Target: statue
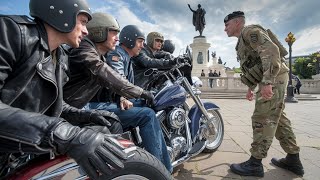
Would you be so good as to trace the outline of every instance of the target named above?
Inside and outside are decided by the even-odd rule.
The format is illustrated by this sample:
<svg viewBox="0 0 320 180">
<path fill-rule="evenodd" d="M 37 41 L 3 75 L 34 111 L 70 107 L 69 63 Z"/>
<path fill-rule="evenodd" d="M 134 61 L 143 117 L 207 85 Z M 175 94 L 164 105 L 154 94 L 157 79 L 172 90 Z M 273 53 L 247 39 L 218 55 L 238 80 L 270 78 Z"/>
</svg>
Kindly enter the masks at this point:
<svg viewBox="0 0 320 180">
<path fill-rule="evenodd" d="M 202 52 L 200 52 L 198 53 L 197 62 L 199 64 L 203 64 L 203 56 Z"/>
<path fill-rule="evenodd" d="M 219 56 L 218 63 L 218 64 L 222 64 L 221 56 L 220 58 Z"/>
<path fill-rule="evenodd" d="M 189 3 L 188 5 L 189 9 L 193 12 L 193 22 L 192 20 L 194 27 L 195 25 L 195 30 L 200 32 L 200 36 L 202 36 L 202 33 L 204 29 L 206 23 L 205 22 L 205 16 L 206 12 L 203 8 L 202 9 L 200 4 L 198 4 L 198 9 L 196 11 L 192 9 L 191 8 Z"/>
<path fill-rule="evenodd" d="M 216 58 L 216 52 L 215 51 L 211 53 L 212 58 Z"/>
</svg>

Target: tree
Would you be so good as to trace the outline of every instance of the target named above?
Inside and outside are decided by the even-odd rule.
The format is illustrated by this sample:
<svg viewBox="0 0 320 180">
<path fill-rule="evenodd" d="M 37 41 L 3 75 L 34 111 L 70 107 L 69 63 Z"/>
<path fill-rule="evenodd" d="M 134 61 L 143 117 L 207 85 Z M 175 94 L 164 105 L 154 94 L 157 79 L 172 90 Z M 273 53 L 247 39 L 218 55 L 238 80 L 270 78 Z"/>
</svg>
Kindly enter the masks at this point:
<svg viewBox="0 0 320 180">
<path fill-rule="evenodd" d="M 314 76 L 316 73 L 315 69 L 315 65 L 312 58 L 308 57 L 309 58 L 297 58 L 293 66 L 293 74 L 297 75 L 302 79 L 311 79 L 313 74 Z"/>
<path fill-rule="evenodd" d="M 315 66 L 316 75 L 317 74 L 319 74 L 319 70 L 320 66 L 319 68 L 320 55 L 320 51 L 314 53 L 313 52 L 310 56 L 313 61 L 313 62 Z"/>
</svg>

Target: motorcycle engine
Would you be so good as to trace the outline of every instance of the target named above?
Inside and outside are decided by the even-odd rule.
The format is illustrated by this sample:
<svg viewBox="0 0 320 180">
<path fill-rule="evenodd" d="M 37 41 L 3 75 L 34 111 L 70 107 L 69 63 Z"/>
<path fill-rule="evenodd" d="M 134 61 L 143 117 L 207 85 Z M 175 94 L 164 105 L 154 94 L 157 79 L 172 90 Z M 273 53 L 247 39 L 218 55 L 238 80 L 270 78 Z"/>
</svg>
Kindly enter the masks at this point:
<svg viewBox="0 0 320 180">
<path fill-rule="evenodd" d="M 183 152 L 186 152 L 187 150 L 187 142 L 185 138 L 182 136 L 176 135 L 171 138 L 171 144 L 172 146 L 168 149 L 169 151 L 170 156 L 172 161 Z"/>
<path fill-rule="evenodd" d="M 173 108 L 168 114 L 168 119 L 167 117 L 168 123 L 172 129 L 177 129 L 181 127 L 185 124 L 186 119 L 185 115 L 186 116 L 185 110 L 181 108 Z"/>
</svg>

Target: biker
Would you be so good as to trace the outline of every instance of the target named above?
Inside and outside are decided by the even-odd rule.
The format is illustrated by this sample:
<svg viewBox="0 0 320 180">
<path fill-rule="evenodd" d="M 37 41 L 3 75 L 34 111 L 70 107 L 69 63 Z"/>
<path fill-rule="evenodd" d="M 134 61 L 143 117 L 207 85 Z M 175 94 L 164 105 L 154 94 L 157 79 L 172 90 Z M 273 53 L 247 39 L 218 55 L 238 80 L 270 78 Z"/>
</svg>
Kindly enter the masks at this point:
<svg viewBox="0 0 320 180">
<path fill-rule="evenodd" d="M 112 113 L 101 111 L 82 111 L 67 104 L 63 101 L 62 87 L 68 79 L 66 72 L 68 68 L 67 63 L 67 57 L 61 45 L 65 43 L 77 48 L 82 38 L 88 34 L 86 27 L 87 23 L 93 17 L 85 0 L 70 0 L 66 1 L 58 0 L 52 1 L 30 0 L 30 14 L 34 20 L 24 16 L 16 16 L 0 15 L 0 22 L 0 137 L 0 155 L 6 155 L 6 153 L 24 153 L 41 154 L 45 153 L 66 154 L 75 160 L 92 179 L 96 179 L 101 175 L 110 174 L 116 169 L 120 169 L 124 167 L 123 161 L 128 157 L 123 149 L 113 137 L 104 133 L 110 133 L 106 126 L 110 126 L 111 121 L 116 121 L 116 117 Z M 84 126 L 84 124 L 95 124 L 95 126 Z"/>
<path fill-rule="evenodd" d="M 184 58 L 184 60 L 181 61 L 183 62 L 185 60 L 190 64 L 190 66 L 188 65 L 184 66 L 178 69 L 180 69 L 180 70 L 187 79 L 191 85 L 193 85 L 193 81 L 191 75 L 192 68 L 192 64 L 191 59 L 187 58 Z M 165 40 L 162 48 L 161 51 L 167 52 L 171 54 L 173 54 L 174 50 L 175 50 L 175 46 L 172 40 L 167 40 L 169 39 Z"/>
<path fill-rule="evenodd" d="M 140 51 L 139 55 L 132 58 L 132 64 L 134 72 L 134 83 L 139 86 L 145 88 L 148 82 L 153 79 L 153 76 L 147 76 L 145 75 L 145 71 L 151 68 L 162 69 L 169 69 L 175 65 L 177 63 L 173 56 L 169 53 L 168 52 L 160 51 L 163 45 L 164 39 L 163 35 L 161 33 L 157 32 L 150 32 L 147 37 L 147 44 L 144 44 L 144 48 Z"/>
<path fill-rule="evenodd" d="M 123 127 L 126 130 L 139 126 L 142 139 L 142 145 L 152 154 L 162 160 L 163 149 L 157 147 L 163 143 L 166 149 L 165 141 L 160 141 L 162 136 L 158 135 L 161 131 L 159 123 L 155 117 L 155 113 L 152 109 L 145 107 L 132 107 L 134 104 L 125 98 L 144 98 L 153 102 L 153 96 L 149 91 L 145 91 L 141 88 L 132 84 L 124 77 L 120 74 L 114 71 L 106 62 L 104 55 L 108 52 L 114 50 L 118 40 L 118 33 L 120 28 L 115 18 L 108 14 L 102 13 L 93 13 L 93 20 L 88 23 L 89 37 L 83 39 L 79 48 L 74 48 L 70 50 L 70 81 L 64 87 L 65 101 L 76 107 L 81 108 L 85 106 L 86 109 L 91 109 L 108 110 L 113 112 L 119 116 Z M 145 41 L 142 32 L 133 31 L 132 32 L 138 34 L 137 41 L 141 42 Z M 110 98 L 111 94 L 110 89 L 123 97 Z"/>
<path fill-rule="evenodd" d="M 173 54 L 173 53 L 175 50 L 175 45 L 172 40 L 166 39 L 168 40 L 164 40 L 163 47 L 162 46 L 161 50 L 167 52 L 171 54 Z"/>
<path fill-rule="evenodd" d="M 142 144 L 146 150 L 163 162 L 163 163 L 170 172 L 172 172 L 172 168 L 171 161 L 169 156 L 164 138 L 161 130 L 160 123 L 157 119 L 154 110 L 148 107 L 143 107 L 143 105 L 136 103 L 135 106 L 125 111 L 122 111 L 118 109 L 110 109 L 102 104 L 97 104 L 95 107 L 109 110 L 114 112 L 118 115 L 122 122 L 124 127 L 136 126 L 137 124 L 141 129 Z M 139 55 L 139 53 L 143 47 L 145 37 L 143 32 L 135 25 L 126 25 L 121 31 L 119 37 L 119 45 L 116 46 L 115 50 L 108 53 L 106 57 L 108 63 L 121 75 L 126 78 L 131 82 L 134 83 L 134 78 L 132 66 L 130 58 Z"/>
</svg>

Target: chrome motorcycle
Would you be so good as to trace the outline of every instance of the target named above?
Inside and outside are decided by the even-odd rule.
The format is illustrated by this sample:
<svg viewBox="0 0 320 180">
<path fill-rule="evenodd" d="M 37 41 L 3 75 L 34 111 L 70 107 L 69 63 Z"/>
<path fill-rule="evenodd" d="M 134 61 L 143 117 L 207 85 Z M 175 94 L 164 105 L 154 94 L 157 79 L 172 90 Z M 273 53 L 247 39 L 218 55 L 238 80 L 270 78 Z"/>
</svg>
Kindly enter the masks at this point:
<svg viewBox="0 0 320 180">
<path fill-rule="evenodd" d="M 219 111 L 219 107 L 215 104 L 211 102 L 205 102 L 201 100 L 199 96 L 202 92 L 196 86 L 192 86 L 189 82 L 183 75 L 180 70 L 185 65 L 191 66 L 189 62 L 192 61 L 189 49 L 187 48 L 186 53 L 176 58 L 182 63 L 179 63 L 170 69 L 165 71 L 161 71 L 154 69 L 148 69 L 145 73 L 146 76 L 153 76 L 153 79 L 147 83 L 146 89 L 154 92 L 155 96 L 155 104 L 153 108 L 155 111 L 158 119 L 161 123 L 162 130 L 167 144 L 167 148 L 171 157 L 173 167 L 175 167 L 201 152 L 212 153 L 218 149 L 222 142 L 224 134 L 224 127 L 223 120 Z M 162 83 L 155 85 L 155 82 L 159 83 L 159 79 Z"/>
</svg>

